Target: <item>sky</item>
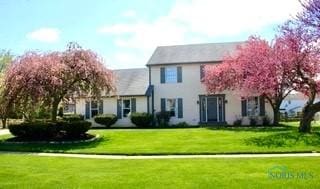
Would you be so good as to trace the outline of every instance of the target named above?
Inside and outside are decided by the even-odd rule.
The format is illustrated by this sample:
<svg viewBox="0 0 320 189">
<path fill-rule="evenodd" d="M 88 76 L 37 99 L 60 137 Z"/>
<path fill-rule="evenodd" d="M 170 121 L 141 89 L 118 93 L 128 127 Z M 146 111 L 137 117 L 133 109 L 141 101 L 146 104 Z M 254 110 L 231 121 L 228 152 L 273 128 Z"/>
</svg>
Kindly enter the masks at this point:
<svg viewBox="0 0 320 189">
<path fill-rule="evenodd" d="M 244 41 L 251 35 L 257 35 L 268 40 L 272 39 L 276 32 L 277 26 L 295 15 L 301 8 L 298 0 L 165 0 L 13 0 L 0 0 L 0 49 L 6 49 L 18 56 L 29 50 L 46 51 L 64 50 L 69 42 L 73 41 L 79 43 L 84 49 L 91 49 L 96 52 L 104 59 L 104 63 L 108 68 L 116 69 L 144 67 L 157 46 L 238 41 Z"/>
</svg>

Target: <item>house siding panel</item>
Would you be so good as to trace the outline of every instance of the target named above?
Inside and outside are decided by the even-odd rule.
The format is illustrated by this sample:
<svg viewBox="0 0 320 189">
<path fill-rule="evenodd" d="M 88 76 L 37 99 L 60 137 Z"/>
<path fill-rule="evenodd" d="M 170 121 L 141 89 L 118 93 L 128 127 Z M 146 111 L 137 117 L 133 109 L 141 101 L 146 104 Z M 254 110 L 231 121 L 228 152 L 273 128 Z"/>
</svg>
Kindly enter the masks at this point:
<svg viewBox="0 0 320 189">
<path fill-rule="evenodd" d="M 117 115 L 117 98 L 115 97 L 104 97 L 100 100 L 103 100 L 103 110 L 104 114 L 113 114 Z M 138 112 L 147 112 L 147 97 L 145 96 L 137 96 L 135 97 L 134 97 L 136 105 L 135 108 L 137 113 Z M 79 114 L 85 115 L 85 103 L 86 99 L 85 98 L 81 98 L 76 100 L 76 113 Z M 114 124 L 117 126 L 134 126 L 131 122 L 130 118 L 121 118 L 123 119 L 118 119 L 118 121 Z M 94 123 L 93 119 L 90 119 L 94 126 L 102 126 L 95 123 Z M 123 97 L 129 99 L 134 98 L 132 97 Z"/>
<path fill-rule="evenodd" d="M 172 124 L 178 123 L 184 121 L 190 124 L 195 125 L 200 122 L 199 108 L 199 95 L 206 95 L 207 93 L 203 84 L 201 84 L 200 78 L 200 64 L 181 64 L 178 66 L 181 66 L 183 71 L 183 83 L 173 83 L 162 85 L 160 79 L 160 68 L 163 66 L 150 66 L 150 72 L 152 75 L 151 82 L 154 86 L 154 98 L 155 111 L 157 112 L 161 110 L 161 98 L 183 98 L 183 119 L 173 118 L 169 122 Z M 225 94 L 225 100 L 227 101 L 225 105 L 225 119 L 228 124 L 233 124 L 234 120 L 241 117 L 241 99 L 239 93 L 230 91 L 224 91 L 219 94 Z M 272 110 L 270 105 L 266 103 L 265 110 L 267 116 L 273 119 Z"/>
</svg>

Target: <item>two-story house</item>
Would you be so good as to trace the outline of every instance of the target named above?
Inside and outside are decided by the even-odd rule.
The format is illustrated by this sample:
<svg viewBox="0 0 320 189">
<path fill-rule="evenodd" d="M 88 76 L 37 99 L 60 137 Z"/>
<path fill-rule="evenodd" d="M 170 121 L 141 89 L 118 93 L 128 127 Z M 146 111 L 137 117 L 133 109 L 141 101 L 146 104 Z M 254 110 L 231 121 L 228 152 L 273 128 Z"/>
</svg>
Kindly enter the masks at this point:
<svg viewBox="0 0 320 189">
<path fill-rule="evenodd" d="M 229 53 L 232 53 L 241 42 L 236 42 L 232 43 L 219 43 L 197 44 L 188 45 L 166 46 L 158 47 L 153 54 L 147 64 L 149 71 L 150 84 L 154 86 L 154 109 L 157 111 L 165 110 L 172 111 L 171 123 L 176 123 L 184 121 L 193 125 L 201 123 L 218 124 L 223 124 L 225 123 L 232 124 L 236 119 L 251 116 L 267 116 L 272 120 L 272 109 L 270 104 L 266 103 L 264 99 L 259 97 L 254 97 L 243 99 L 236 93 L 231 91 L 227 91 L 217 94 L 208 95 L 201 81 L 204 75 L 203 69 L 204 65 L 221 63 L 223 57 Z"/>
<path fill-rule="evenodd" d="M 181 122 L 186 122 L 191 125 L 204 124 L 231 124 L 238 119 L 242 119 L 245 124 L 249 123 L 248 117 L 257 117 L 268 116 L 269 119 L 273 120 L 273 114 L 271 106 L 262 98 L 258 96 L 254 96 L 244 99 L 237 93 L 232 91 L 227 91 L 217 94 L 208 94 L 204 86 L 201 81 L 204 75 L 203 69 L 205 65 L 212 64 L 220 64 L 224 56 L 235 51 L 237 47 L 242 42 L 234 42 L 232 43 L 215 43 L 184 45 L 157 47 L 147 64 L 148 69 L 144 69 L 146 74 L 144 77 L 146 80 L 142 81 L 142 77 L 136 82 L 136 78 L 126 79 L 119 76 L 119 82 L 129 86 L 136 87 L 130 83 L 132 82 L 140 83 L 137 85 L 143 85 L 139 94 L 134 94 L 127 88 L 120 87 L 120 91 L 113 97 L 106 97 L 103 101 L 104 113 L 114 113 L 118 115 L 119 120 L 117 124 L 121 123 L 126 124 L 130 124 L 127 117 L 128 112 L 139 111 L 151 113 L 162 111 L 171 111 L 171 124 L 175 124 Z M 134 99 L 139 96 L 141 98 L 140 109 L 135 103 L 133 108 L 133 101 L 127 102 L 126 99 Z M 89 106 L 85 107 L 83 104 L 85 100 L 76 110 L 77 113 L 85 113 Z M 131 72 L 135 72 L 135 69 L 126 69 L 127 75 Z M 114 73 L 119 75 L 119 70 Z M 126 109 L 123 107 L 131 107 Z M 127 95 L 120 95 L 124 93 Z"/>
</svg>

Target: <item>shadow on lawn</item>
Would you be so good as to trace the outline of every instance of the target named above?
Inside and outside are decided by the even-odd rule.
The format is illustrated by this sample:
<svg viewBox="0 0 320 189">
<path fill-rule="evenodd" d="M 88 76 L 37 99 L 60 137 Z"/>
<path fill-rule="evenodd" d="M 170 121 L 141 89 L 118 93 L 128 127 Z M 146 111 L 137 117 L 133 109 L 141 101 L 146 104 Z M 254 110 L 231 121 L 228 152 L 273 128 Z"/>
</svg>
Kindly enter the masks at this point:
<svg viewBox="0 0 320 189">
<path fill-rule="evenodd" d="M 18 144 L 11 144 L 0 142 L 0 151 L 19 151 L 38 152 L 63 152 L 71 150 L 73 150 L 88 149 L 97 147 L 100 143 L 105 142 L 111 140 L 105 137 L 103 137 L 96 140 L 97 141 L 79 143 L 69 144 L 58 144 L 42 143 L 38 143 Z"/>
<path fill-rule="evenodd" d="M 204 127 L 209 130 L 213 130 L 220 131 L 218 130 L 225 131 L 239 131 L 239 132 L 243 131 L 260 132 L 271 132 L 288 131 L 293 131 L 298 129 L 296 127 L 286 126 L 279 126 L 275 127 L 269 126 L 271 127 L 266 127 L 256 126 L 258 127 L 250 126 L 252 127 L 238 126 L 235 127 L 231 126 L 211 126 L 207 127 Z"/>
<path fill-rule="evenodd" d="M 283 132 L 266 136 L 257 137 L 253 137 L 245 140 L 246 145 L 252 145 L 262 147 L 290 147 L 298 145 L 315 146 L 319 146 L 320 144 L 320 133 L 318 132 L 314 132 L 310 134 L 303 134 L 298 132 L 292 131 L 294 132 Z"/>
</svg>

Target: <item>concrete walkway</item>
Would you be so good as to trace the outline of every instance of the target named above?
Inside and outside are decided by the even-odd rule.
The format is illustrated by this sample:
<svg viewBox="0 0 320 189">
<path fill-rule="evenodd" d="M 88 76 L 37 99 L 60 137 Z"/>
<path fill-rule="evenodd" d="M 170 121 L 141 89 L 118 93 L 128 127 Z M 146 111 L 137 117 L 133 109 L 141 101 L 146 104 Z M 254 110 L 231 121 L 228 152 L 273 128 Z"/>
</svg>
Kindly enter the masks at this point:
<svg viewBox="0 0 320 189">
<path fill-rule="evenodd" d="M 0 135 L 5 135 L 10 134 L 9 130 L 7 129 L 0 129 Z"/>
<path fill-rule="evenodd" d="M 320 153 L 302 153 L 280 154 L 241 154 L 219 155 L 149 155 L 137 156 L 115 155 L 98 155 L 78 154 L 56 153 L 40 153 L 18 152 L 6 152 L 2 151 L 4 152 L 0 152 L 0 156 L 2 154 L 27 155 L 33 156 L 54 157 L 61 157 L 78 158 L 99 159 L 190 159 L 211 158 L 272 158 L 293 157 L 320 157 Z"/>
</svg>

